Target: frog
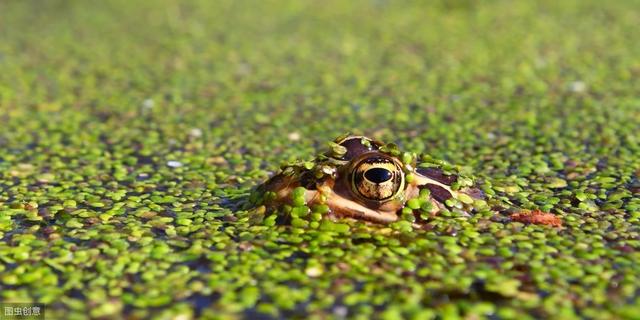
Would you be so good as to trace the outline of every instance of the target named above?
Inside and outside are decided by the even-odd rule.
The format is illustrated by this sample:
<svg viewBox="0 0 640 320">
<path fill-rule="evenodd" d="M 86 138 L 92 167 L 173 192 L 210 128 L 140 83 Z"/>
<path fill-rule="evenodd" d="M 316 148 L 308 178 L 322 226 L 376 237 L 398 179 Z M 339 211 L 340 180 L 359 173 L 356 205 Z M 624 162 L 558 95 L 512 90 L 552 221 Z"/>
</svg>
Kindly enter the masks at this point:
<svg viewBox="0 0 640 320">
<path fill-rule="evenodd" d="M 464 215 L 470 215 L 486 204 L 484 192 L 474 184 L 474 178 L 460 172 L 462 171 L 442 160 L 434 159 L 426 154 L 419 157 L 416 153 L 402 152 L 396 144 L 383 142 L 363 135 L 344 134 L 330 142 L 328 150 L 319 153 L 311 161 L 298 161 L 283 165 L 278 172 L 256 188 L 249 201 L 255 206 L 260 206 L 266 212 L 277 212 L 285 215 L 297 207 L 308 208 L 319 208 L 324 218 L 337 219 L 348 218 L 378 224 L 387 224 L 399 221 L 402 215 L 408 212 L 415 213 L 411 220 L 414 224 L 422 222 L 444 210 L 457 211 Z"/>
</svg>

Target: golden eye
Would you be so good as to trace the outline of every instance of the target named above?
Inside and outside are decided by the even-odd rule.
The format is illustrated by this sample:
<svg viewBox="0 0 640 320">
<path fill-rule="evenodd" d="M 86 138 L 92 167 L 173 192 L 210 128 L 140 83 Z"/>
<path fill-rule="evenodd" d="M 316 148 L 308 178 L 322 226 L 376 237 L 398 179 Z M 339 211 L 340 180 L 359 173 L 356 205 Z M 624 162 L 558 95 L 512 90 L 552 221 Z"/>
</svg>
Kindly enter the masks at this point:
<svg viewBox="0 0 640 320">
<path fill-rule="evenodd" d="M 404 188 L 404 174 L 399 164 L 390 157 L 378 154 L 363 158 L 356 162 L 351 173 L 351 184 L 352 192 L 364 199 L 381 202 L 392 199 L 396 195 Z"/>
</svg>

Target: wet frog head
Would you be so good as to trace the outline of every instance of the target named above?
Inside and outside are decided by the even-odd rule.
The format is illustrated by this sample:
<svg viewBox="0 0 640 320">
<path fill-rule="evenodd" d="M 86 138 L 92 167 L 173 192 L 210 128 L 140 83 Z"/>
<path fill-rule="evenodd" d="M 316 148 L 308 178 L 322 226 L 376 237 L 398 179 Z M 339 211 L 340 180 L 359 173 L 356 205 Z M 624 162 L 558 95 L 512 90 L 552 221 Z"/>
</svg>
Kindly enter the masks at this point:
<svg viewBox="0 0 640 320">
<path fill-rule="evenodd" d="M 286 215 L 294 211 L 298 214 L 305 214 L 311 211 L 333 218 L 347 217 L 381 223 L 397 222 L 405 207 L 412 209 L 418 221 L 430 215 L 435 215 L 442 210 L 458 210 L 468 214 L 475 206 L 482 202 L 482 192 L 472 187 L 473 181 L 442 161 L 433 160 L 424 155 L 418 163 L 416 154 L 400 151 L 396 145 L 383 143 L 364 136 L 347 135 L 338 138 L 330 143 L 329 151 L 317 155 L 314 160 L 284 165 L 279 172 L 257 188 L 250 200 L 255 206 L 263 206 L 266 210 Z"/>
</svg>

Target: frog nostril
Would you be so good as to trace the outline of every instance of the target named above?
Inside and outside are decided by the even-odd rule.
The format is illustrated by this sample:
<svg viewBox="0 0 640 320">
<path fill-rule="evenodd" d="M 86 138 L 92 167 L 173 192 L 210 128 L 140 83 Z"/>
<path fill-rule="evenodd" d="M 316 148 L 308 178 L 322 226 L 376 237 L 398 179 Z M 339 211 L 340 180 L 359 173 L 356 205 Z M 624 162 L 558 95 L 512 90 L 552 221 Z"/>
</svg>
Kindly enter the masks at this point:
<svg viewBox="0 0 640 320">
<path fill-rule="evenodd" d="M 371 168 L 364 173 L 364 177 L 368 180 L 374 183 L 379 184 L 389 180 L 392 178 L 392 172 L 384 168 Z"/>
</svg>

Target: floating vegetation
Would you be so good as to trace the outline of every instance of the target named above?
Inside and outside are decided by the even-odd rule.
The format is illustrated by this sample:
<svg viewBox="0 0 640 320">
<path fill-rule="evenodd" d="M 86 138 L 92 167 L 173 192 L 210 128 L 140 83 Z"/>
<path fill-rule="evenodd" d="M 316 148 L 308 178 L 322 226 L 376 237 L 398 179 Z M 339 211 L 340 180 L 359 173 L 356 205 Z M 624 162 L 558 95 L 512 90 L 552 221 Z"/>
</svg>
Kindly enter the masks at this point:
<svg viewBox="0 0 640 320">
<path fill-rule="evenodd" d="M 0 302 L 43 302 L 51 319 L 327 318 L 440 319 L 634 319 L 640 312 L 640 190 L 639 11 L 633 1 L 453 2 L 334 1 L 330 2 L 118 1 L 4 1 L 0 8 Z M 343 131 L 395 143 L 384 150 L 408 163 L 403 152 L 427 156 L 415 159 L 471 178 L 485 197 L 487 209 L 457 210 L 453 201 L 436 215 L 410 214 L 429 210 L 426 191 L 402 209 L 399 220 L 385 225 L 354 219 L 324 219 L 331 208 L 320 203 L 308 206 L 294 189 L 289 222 L 261 206 L 247 207 L 252 189 L 278 173 L 280 165 L 300 161 L 300 168 L 315 168 L 314 153 Z M 562 228 L 513 221 L 514 214 L 539 210 L 561 219 Z M 320 167 L 318 174 L 334 174 L 330 167 Z M 348 151 L 334 145 L 336 158 Z"/>
<path fill-rule="evenodd" d="M 510 215 L 511 220 L 513 221 L 531 224 L 538 224 L 547 225 L 551 226 L 558 227 L 562 226 L 562 222 L 560 218 L 552 214 L 543 212 L 538 210 L 527 212 L 521 212 Z"/>
</svg>

